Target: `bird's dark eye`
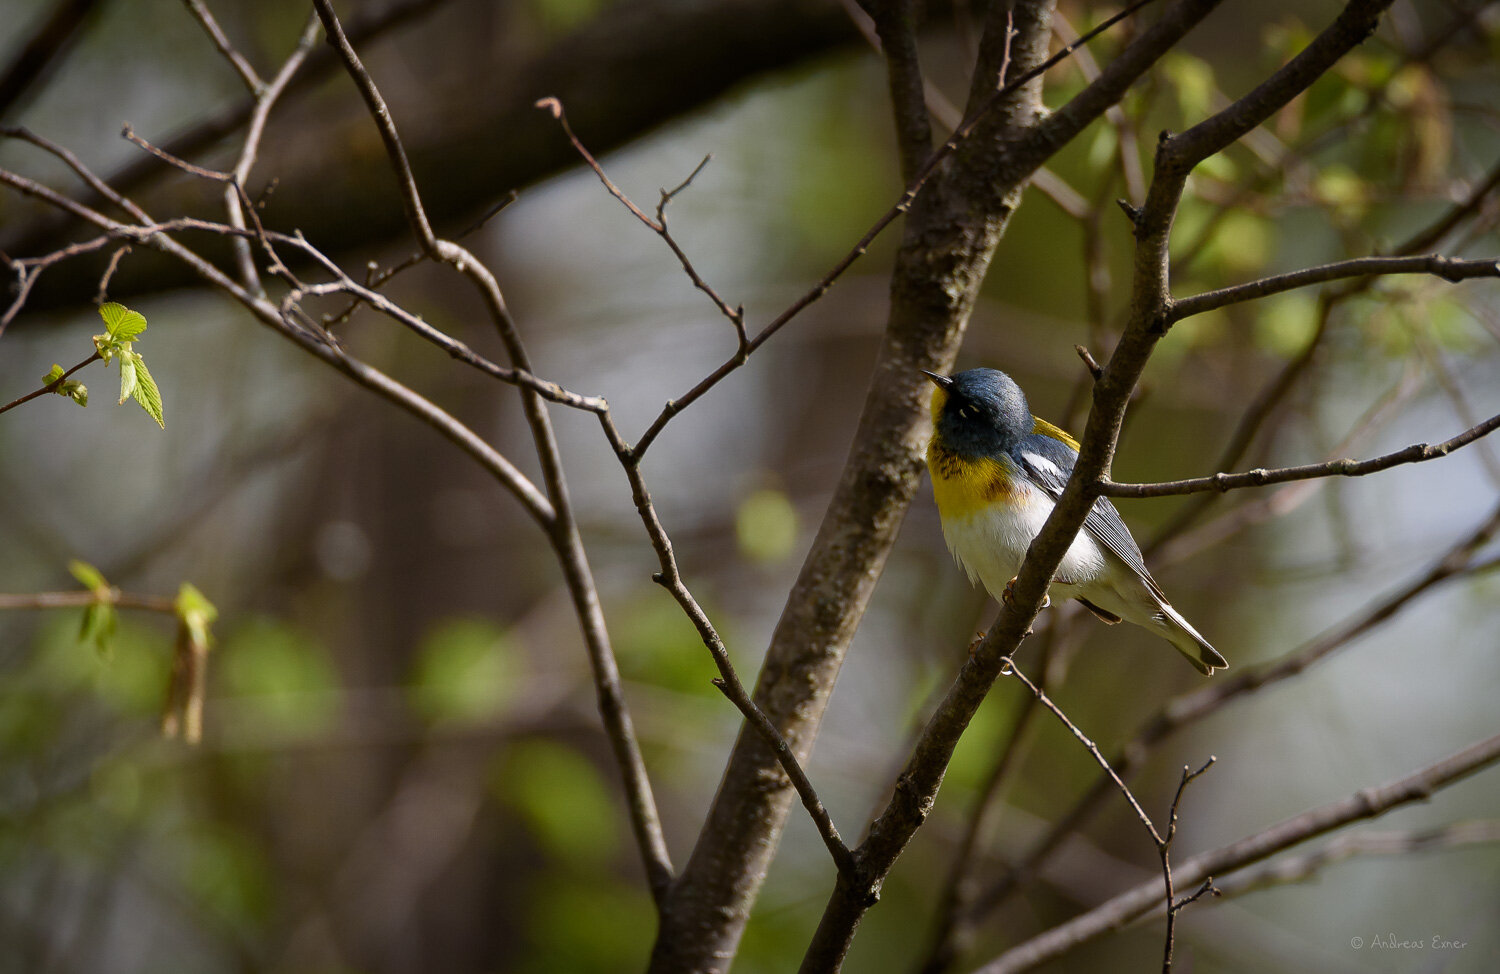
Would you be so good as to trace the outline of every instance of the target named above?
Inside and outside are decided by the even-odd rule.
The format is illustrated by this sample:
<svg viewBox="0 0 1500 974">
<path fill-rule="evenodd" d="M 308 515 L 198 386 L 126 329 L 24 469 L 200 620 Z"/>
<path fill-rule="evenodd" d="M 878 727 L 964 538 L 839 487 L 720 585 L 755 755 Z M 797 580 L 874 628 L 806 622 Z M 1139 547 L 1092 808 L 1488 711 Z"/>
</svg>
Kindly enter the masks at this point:
<svg viewBox="0 0 1500 974">
<path fill-rule="evenodd" d="M 969 407 L 960 407 L 958 411 L 959 417 L 967 419 L 970 415 Z"/>
</svg>

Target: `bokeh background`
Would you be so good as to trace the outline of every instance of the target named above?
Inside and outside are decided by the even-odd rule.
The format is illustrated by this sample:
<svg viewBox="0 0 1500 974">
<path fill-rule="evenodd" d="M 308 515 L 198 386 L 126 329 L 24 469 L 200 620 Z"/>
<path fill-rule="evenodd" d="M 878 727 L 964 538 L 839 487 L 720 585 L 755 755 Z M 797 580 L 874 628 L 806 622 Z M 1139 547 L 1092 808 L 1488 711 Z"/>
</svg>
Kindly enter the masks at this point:
<svg viewBox="0 0 1500 974">
<path fill-rule="evenodd" d="M 82 558 L 128 592 L 169 595 L 189 580 L 219 606 L 202 746 L 157 738 L 172 639 L 170 622 L 128 611 L 109 654 L 80 643 L 78 611 L 0 613 L 0 972 L 622 971 L 642 968 L 655 927 L 566 590 L 535 525 L 463 455 L 208 293 L 174 289 L 120 298 L 150 320 L 140 346 L 165 396 L 166 431 L 110 393 L 114 372 L 90 366 L 87 410 L 50 396 L 0 417 L 0 592 L 75 589 L 66 563 Z M 1500 158 L 1495 16 L 1484 11 L 1427 53 L 1461 8 L 1399 3 L 1386 29 L 1272 125 L 1195 176 L 1178 225 L 1177 294 L 1394 246 L 1470 194 Z M 1411 770 L 1496 731 L 1500 578 L 1490 572 L 1443 584 L 1301 677 L 1240 701 L 1159 748 L 1137 792 L 1163 814 L 1181 766 L 1219 760 L 1186 796 L 1177 854 L 1192 855 Z M 671 423 L 644 468 L 689 583 L 722 631 L 743 677 L 751 678 L 844 459 L 884 321 L 890 237 L 745 367 Z M 762 324 L 813 284 L 899 194 L 881 63 L 855 40 L 747 82 L 603 157 L 614 180 L 643 205 L 714 157 L 669 211 L 674 231 L 706 279 Z M 1360 479 L 1231 495 L 1152 557 L 1163 587 L 1239 669 L 1277 659 L 1409 581 L 1491 513 L 1500 491 L 1496 448 L 1483 442 L 1442 460 Z M 733 334 L 657 240 L 578 167 L 518 188 L 519 199 L 468 241 L 495 269 L 541 373 L 576 391 L 607 396 L 628 437 L 733 351 Z M 1364 456 L 1445 438 L 1500 409 L 1500 285 L 1413 278 L 1383 282 L 1330 313 L 1320 351 L 1240 466 Z M 1197 971 L 1493 971 L 1500 962 L 1500 850 L 1483 845 L 1334 864 L 1307 881 L 1190 909 L 1179 926 L 1179 955 Z M 575 497 L 675 860 L 686 859 L 739 723 L 691 626 L 649 576 L 657 568 L 618 466 L 590 416 L 554 410 Z M 857 635 L 808 770 L 842 830 L 856 836 L 883 801 L 913 735 L 994 611 L 950 560 L 924 488 Z M 1111 204 L 1079 222 L 1033 188 L 1003 240 L 959 363 L 1007 369 L 1030 394 L 1035 413 L 1078 428 L 1082 400 L 1076 342 L 1105 355 L 1127 291 L 1129 228 Z M 121 122 L 154 139 L 238 96 L 237 82 L 178 3 L 105 2 L 41 94 L 8 117 L 72 148 L 100 173 L 135 159 Z M 1182 322 L 1158 349 L 1121 445 L 1116 478 L 1155 481 L 1209 473 L 1245 406 L 1319 327 L 1319 295 L 1305 291 Z M 439 70 L 483 85 L 485 54 L 546 46 L 611 10 L 593 1 L 453 2 L 367 51 L 400 124 L 437 125 L 467 106 L 434 88 Z M 912 971 L 957 842 L 1025 691 L 1002 680 L 966 736 L 932 815 L 861 929 L 848 970 Z M 1124 106 L 1143 134 L 1189 124 L 1295 52 L 1334 4 L 1227 5 Z M 1053 608 L 1079 640 L 1055 698 L 1108 754 L 1197 676 L 1161 643 Z M 988 925 L 974 961 L 1156 874 L 1155 850 L 1119 799 Z M 515 395 L 368 315 L 347 326 L 351 344 L 535 470 Z M 795 969 L 834 879 L 814 829 L 797 810 L 734 967 L 749 974 Z M 1093 762 L 1059 724 L 1041 722 L 983 845 L 982 877 L 1022 851 L 1093 780 Z M 81 360 L 101 327 L 87 290 L 18 321 L 0 342 L 0 400 L 30 391 L 52 363 Z M 498 356 L 480 308 L 450 274 L 418 267 L 390 292 L 429 321 Z M 1490 771 L 1381 821 L 1379 829 L 1417 829 L 1497 815 L 1500 776 Z M 1088 201 L 1121 197 L 1116 130 L 1100 124 L 1050 166 Z M 306 8 L 281 1 L 215 10 L 263 68 L 291 47 Z M 352 87 L 336 74 L 299 99 L 268 141 L 317 147 L 324 117 L 360 118 Z M 1129 928 L 1046 969 L 1141 970 L 1160 962 L 1156 923 Z M 944 10 L 923 43 L 935 83 L 961 93 L 964 33 Z M 1443 248 L 1466 257 L 1500 253 L 1493 198 Z M 0 142 L 0 166 L 66 185 L 56 165 L 29 147 Z M 1144 544 L 1187 500 L 1121 502 Z M 1449 951 L 1352 950 L 1352 938 L 1466 941 Z M 51 4 L 3 0 L 0 19 L 18 39 Z M 373 234 L 347 261 L 400 259 L 412 242 Z M 1053 74 L 1052 105 L 1083 83 L 1072 67 Z M 1063 4 L 1075 27 L 1103 16 L 1092 4 Z M 1237 526 L 1216 518 L 1258 503 L 1266 508 Z M 0 195 L 0 230 L 22 211 Z"/>
</svg>

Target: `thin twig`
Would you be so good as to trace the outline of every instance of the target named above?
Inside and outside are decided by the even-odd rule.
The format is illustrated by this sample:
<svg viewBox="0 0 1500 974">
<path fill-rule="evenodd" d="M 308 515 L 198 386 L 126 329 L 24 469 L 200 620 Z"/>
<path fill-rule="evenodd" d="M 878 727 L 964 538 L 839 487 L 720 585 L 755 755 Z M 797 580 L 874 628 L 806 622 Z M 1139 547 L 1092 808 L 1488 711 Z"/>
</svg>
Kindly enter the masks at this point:
<svg viewBox="0 0 1500 974">
<path fill-rule="evenodd" d="M 184 0 L 185 5 L 208 34 L 214 45 L 230 64 L 244 83 L 251 95 L 261 100 L 266 85 L 245 57 L 235 49 L 205 4 L 200 0 Z"/>
<path fill-rule="evenodd" d="M 176 156 L 167 150 L 157 146 L 136 133 L 129 123 L 123 126 L 121 136 L 171 166 L 196 177 L 219 182 L 229 182 L 234 178 L 232 173 L 200 167 Z"/>
<path fill-rule="evenodd" d="M 1450 282 L 1481 278 L 1500 277 L 1500 261 L 1494 258 L 1462 259 L 1430 254 L 1417 256 L 1374 256 L 1355 258 L 1271 276 L 1254 281 L 1219 289 L 1170 302 L 1166 311 L 1167 324 L 1211 310 L 1320 283 L 1351 278 L 1411 274 L 1426 274 L 1440 277 Z"/>
<path fill-rule="evenodd" d="M 522 386 L 521 399 L 555 516 L 547 526 L 547 534 L 559 563 L 583 634 L 598 697 L 600 716 L 624 784 L 630 820 L 654 899 L 661 904 L 670 889 L 673 869 L 653 791 L 620 682 L 620 676 L 600 604 L 600 600 L 572 509 L 559 449 L 545 403 L 535 390 Z M 526 349 L 493 274 L 475 256 L 456 243 L 438 239 L 428 221 L 404 146 L 382 95 L 347 38 L 329 0 L 313 0 L 328 39 L 360 93 L 381 136 L 400 188 L 409 223 L 423 250 L 437 260 L 450 265 L 470 280 L 480 295 L 515 368 L 534 373 Z"/>
<path fill-rule="evenodd" d="M 610 177 L 572 129 L 561 101 L 553 96 L 536 101 L 536 107 L 552 115 L 575 150 L 612 196 L 622 204 L 640 222 L 660 237 L 672 252 L 695 287 L 709 297 L 718 310 L 734 327 L 738 341 L 736 356 L 741 362 L 749 354 L 743 308 L 732 307 L 699 274 L 690 259 L 672 235 L 667 225 L 665 207 L 679 193 L 686 188 L 712 158 L 707 156 L 681 184 L 669 192 L 663 189 L 654 219 L 636 205 Z"/>
<path fill-rule="evenodd" d="M 1007 659 L 1001 669 L 1001 676 L 1015 676 L 1048 711 L 1052 713 L 1089 752 L 1096 762 L 1126 799 L 1158 848 L 1162 847 L 1166 841 L 1125 782 L 1115 771 L 1094 742 L 1046 695 L 1044 691 L 1026 676 L 1011 660 Z"/>
<path fill-rule="evenodd" d="M 1180 900 L 1175 899 L 1174 882 L 1170 859 L 1170 849 L 1175 838 L 1179 820 L 1179 808 L 1187 785 L 1207 771 L 1216 761 L 1216 757 L 1210 756 L 1204 764 L 1195 771 L 1188 766 L 1183 767 L 1180 780 L 1170 807 L 1167 829 L 1158 846 L 1165 890 L 1165 913 L 1166 917 L 1162 971 L 1166 974 L 1170 974 L 1175 944 L 1175 922 L 1177 914 L 1187 906 L 1211 891 L 1217 894 L 1210 876 L 1195 893 Z"/>
<path fill-rule="evenodd" d="M 62 591 L 18 594 L 0 593 L 0 610 L 36 610 L 66 608 L 84 608 L 102 601 L 119 608 L 141 610 L 169 614 L 176 614 L 176 606 L 173 598 L 123 593 L 115 587 L 99 592 L 89 590 L 81 591 Z"/>
<path fill-rule="evenodd" d="M 293 51 L 268 85 L 255 77 L 251 89 L 257 100 L 233 172 L 233 181 L 224 191 L 224 203 L 230 225 L 243 229 L 245 225 L 245 212 L 254 208 L 242 199 L 259 152 L 259 148 L 269 114 L 312 49 L 317 35 L 318 22 L 315 15 L 309 14 L 306 24 Z M 263 293 L 262 287 L 248 240 L 236 236 L 232 241 L 242 281 L 251 293 Z M 219 48 L 233 63 L 238 54 L 226 42 Z M 196 6 L 200 0 L 186 0 Z"/>
<path fill-rule="evenodd" d="M 713 658 L 720 675 L 712 682 L 739 710 L 771 747 L 818 830 L 841 875 L 850 883 L 858 882 L 857 864 L 788 741 L 770 718 L 754 701 L 737 674 L 722 638 L 706 613 L 683 581 L 673 546 L 649 494 L 639 459 L 635 457 L 607 411 L 600 411 L 599 418 L 605 434 L 621 463 L 631 487 L 633 501 L 641 518 L 661 569 L 652 579 L 668 591 L 690 619 Z"/>
<path fill-rule="evenodd" d="M 1269 469 L 1258 469 L 1237 473 L 1220 473 L 1209 476 L 1168 482 L 1136 484 L 1101 481 L 1096 487 L 1102 496 L 1138 498 L 1168 496 L 1209 491 L 1225 491 L 1249 487 L 1334 476 L 1357 477 L 1385 470 L 1400 465 L 1427 461 L 1443 457 L 1487 435 L 1500 427 L 1500 413 L 1442 442 L 1435 444 L 1415 444 L 1394 452 L 1360 461 L 1340 459 L 1315 464 Z"/>
</svg>

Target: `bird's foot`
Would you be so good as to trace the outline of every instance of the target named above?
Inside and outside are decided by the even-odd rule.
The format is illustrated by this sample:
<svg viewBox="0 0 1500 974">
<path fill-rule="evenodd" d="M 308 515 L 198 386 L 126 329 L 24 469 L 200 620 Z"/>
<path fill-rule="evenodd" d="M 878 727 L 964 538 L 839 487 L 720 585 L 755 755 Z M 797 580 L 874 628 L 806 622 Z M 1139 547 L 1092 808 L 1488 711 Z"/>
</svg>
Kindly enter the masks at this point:
<svg viewBox="0 0 1500 974">
<path fill-rule="evenodd" d="M 1002 600 L 1006 605 L 1014 605 L 1014 586 L 1018 577 L 1013 577 L 1006 585 L 1002 593 Z M 1045 593 L 1040 607 L 1043 609 L 1050 607 L 1050 595 Z"/>
<path fill-rule="evenodd" d="M 975 656 L 978 648 L 986 636 L 986 631 L 978 631 L 968 646 L 968 654 L 971 659 Z"/>
</svg>

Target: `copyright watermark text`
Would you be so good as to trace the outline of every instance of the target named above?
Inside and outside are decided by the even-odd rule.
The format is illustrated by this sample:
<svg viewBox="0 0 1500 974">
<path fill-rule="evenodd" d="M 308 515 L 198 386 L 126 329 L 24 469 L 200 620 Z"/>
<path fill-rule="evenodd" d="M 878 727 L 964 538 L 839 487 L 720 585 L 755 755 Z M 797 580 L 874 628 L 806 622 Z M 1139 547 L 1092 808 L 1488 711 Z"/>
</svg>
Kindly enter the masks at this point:
<svg viewBox="0 0 1500 974">
<path fill-rule="evenodd" d="M 1369 937 L 1355 936 L 1351 938 L 1350 945 L 1352 949 L 1391 950 L 1461 950 L 1468 946 L 1468 942 L 1434 934 L 1426 938 L 1414 938 L 1402 936 L 1392 933 L 1378 933 Z"/>
</svg>

